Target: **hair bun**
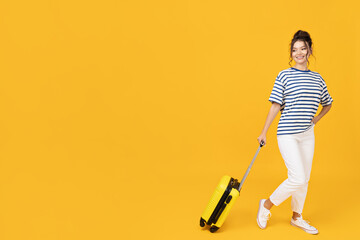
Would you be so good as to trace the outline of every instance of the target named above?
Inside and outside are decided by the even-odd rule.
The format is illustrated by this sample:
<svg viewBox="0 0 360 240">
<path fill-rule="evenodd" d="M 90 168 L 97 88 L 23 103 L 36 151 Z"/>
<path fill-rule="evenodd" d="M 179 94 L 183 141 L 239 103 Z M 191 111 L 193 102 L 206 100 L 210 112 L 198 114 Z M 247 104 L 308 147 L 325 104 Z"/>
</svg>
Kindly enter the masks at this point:
<svg viewBox="0 0 360 240">
<path fill-rule="evenodd" d="M 294 34 L 293 39 L 294 40 L 301 40 L 305 41 L 309 44 L 310 48 L 312 45 L 312 41 L 309 33 L 305 31 L 299 30 Z"/>
<path fill-rule="evenodd" d="M 299 30 L 294 34 L 294 38 L 305 37 L 309 37 L 310 39 L 310 36 L 308 32 L 300 30 Z"/>
</svg>

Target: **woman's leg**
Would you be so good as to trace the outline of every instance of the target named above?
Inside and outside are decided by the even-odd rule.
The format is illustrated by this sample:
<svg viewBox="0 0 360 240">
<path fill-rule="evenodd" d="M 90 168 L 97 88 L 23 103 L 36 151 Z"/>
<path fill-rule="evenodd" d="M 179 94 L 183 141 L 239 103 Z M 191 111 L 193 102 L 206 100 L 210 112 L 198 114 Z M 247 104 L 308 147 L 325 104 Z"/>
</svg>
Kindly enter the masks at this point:
<svg viewBox="0 0 360 240">
<path fill-rule="evenodd" d="M 297 133 L 293 135 L 288 135 L 278 136 L 278 143 L 281 154 L 284 160 L 286 166 L 288 170 L 288 177 L 273 193 L 270 197 L 270 200 L 274 205 L 278 206 L 295 192 L 304 187 L 306 183 L 306 179 L 304 167 L 302 161 L 301 149 L 299 146 L 299 138 Z"/>
<path fill-rule="evenodd" d="M 293 217 L 295 219 L 301 215 L 302 213 L 306 197 L 307 196 L 308 184 L 310 177 L 314 152 L 315 140 L 313 127 L 307 131 L 300 136 L 301 137 L 299 145 L 301 155 L 302 163 L 304 171 L 306 184 L 293 193 L 292 198 L 291 204 L 293 212 L 294 212 Z"/>
<path fill-rule="evenodd" d="M 290 222 L 292 225 L 301 229 L 308 233 L 313 234 L 317 234 L 320 232 L 316 228 L 312 226 L 306 221 L 302 218 L 301 214 L 303 210 L 304 205 L 307 192 L 308 182 L 310 178 L 313 157 L 314 151 L 315 139 L 314 134 L 313 127 L 301 135 L 301 139 L 299 147 L 301 152 L 304 167 L 306 184 L 301 188 L 297 191 L 293 193 L 291 205 L 293 210 L 293 216 Z"/>
</svg>

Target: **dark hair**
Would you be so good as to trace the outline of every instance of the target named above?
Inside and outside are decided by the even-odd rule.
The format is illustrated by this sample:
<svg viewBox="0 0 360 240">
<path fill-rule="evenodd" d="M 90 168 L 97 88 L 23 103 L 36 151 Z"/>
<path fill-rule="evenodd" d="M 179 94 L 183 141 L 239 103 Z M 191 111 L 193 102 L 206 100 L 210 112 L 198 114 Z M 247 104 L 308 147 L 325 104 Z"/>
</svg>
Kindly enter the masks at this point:
<svg viewBox="0 0 360 240">
<path fill-rule="evenodd" d="M 299 30 L 294 34 L 294 35 L 290 45 L 290 59 L 289 64 L 291 67 L 291 63 L 293 59 L 292 56 L 293 47 L 295 43 L 295 42 L 299 41 L 303 41 L 304 42 L 307 49 L 310 54 L 310 55 L 314 56 L 313 54 L 312 47 L 313 45 L 312 40 L 309 33 L 305 31 Z M 307 64 L 309 64 L 308 58 L 307 60 Z"/>
</svg>

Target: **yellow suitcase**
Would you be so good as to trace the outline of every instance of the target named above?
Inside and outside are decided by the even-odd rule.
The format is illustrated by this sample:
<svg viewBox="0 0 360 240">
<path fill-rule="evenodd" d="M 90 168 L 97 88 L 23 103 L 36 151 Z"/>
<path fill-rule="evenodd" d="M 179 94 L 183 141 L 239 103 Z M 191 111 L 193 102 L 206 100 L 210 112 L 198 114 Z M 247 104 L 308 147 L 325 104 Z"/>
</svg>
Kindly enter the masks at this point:
<svg viewBox="0 0 360 240">
<path fill-rule="evenodd" d="M 236 200 L 239 197 L 242 186 L 263 144 L 260 144 L 258 149 L 244 176 L 241 182 L 239 184 L 238 180 L 226 175 L 222 177 L 205 210 L 201 216 L 200 221 L 200 226 L 204 227 L 209 224 L 210 228 L 210 232 L 214 233 L 222 226 L 224 222 Z"/>
</svg>

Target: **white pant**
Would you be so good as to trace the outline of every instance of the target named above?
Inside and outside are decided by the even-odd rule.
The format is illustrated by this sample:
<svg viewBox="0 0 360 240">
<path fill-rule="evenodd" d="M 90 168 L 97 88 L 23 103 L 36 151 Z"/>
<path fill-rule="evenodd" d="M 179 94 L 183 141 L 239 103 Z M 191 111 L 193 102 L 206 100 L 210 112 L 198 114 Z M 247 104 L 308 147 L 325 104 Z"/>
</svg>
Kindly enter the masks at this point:
<svg viewBox="0 0 360 240">
<path fill-rule="evenodd" d="M 289 197 L 292 196 L 291 206 L 293 211 L 301 214 L 304 206 L 312 164 L 315 142 L 314 129 L 314 125 L 304 132 L 303 133 L 287 135 L 281 135 L 277 137 L 279 148 L 288 170 L 288 178 L 274 191 L 270 197 L 270 201 L 277 206 L 279 205 Z"/>
</svg>

